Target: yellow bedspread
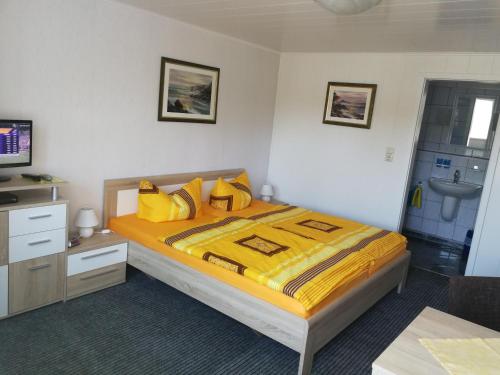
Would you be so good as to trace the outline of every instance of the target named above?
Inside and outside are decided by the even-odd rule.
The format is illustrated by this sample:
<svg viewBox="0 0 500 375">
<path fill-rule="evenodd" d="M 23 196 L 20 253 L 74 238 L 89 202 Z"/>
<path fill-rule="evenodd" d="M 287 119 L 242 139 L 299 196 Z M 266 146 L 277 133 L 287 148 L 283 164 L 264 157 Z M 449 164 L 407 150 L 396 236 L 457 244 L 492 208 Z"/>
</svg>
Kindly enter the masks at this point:
<svg viewBox="0 0 500 375">
<path fill-rule="evenodd" d="M 391 247 L 392 242 L 401 244 L 401 235 L 377 228 L 359 224 L 359 228 L 343 231 L 338 230 L 330 231 L 328 235 L 316 239 L 308 235 L 310 227 L 296 231 L 279 229 L 261 222 L 264 217 L 249 219 L 238 217 L 228 217 L 218 221 L 160 237 L 161 241 L 178 250 L 249 278 L 258 283 L 292 297 L 300 302 L 306 310 L 310 310 L 319 303 L 335 289 L 355 279 L 367 271 L 373 264 L 376 256 L 386 247 Z M 309 211 L 305 219 L 318 215 Z M 283 222 L 278 225 L 290 227 Z M 286 206 L 288 212 L 294 210 Z M 341 235 L 332 235 L 336 232 Z"/>
</svg>

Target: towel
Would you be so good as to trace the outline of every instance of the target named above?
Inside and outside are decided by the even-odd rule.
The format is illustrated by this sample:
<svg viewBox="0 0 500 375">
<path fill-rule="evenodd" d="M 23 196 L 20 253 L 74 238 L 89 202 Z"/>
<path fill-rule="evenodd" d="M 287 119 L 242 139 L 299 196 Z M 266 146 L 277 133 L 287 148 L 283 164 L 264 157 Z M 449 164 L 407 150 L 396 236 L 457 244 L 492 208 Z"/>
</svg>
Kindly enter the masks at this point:
<svg viewBox="0 0 500 375">
<path fill-rule="evenodd" d="M 419 339 L 420 343 L 434 356 L 450 375 L 496 375 L 500 366 L 500 347 L 499 345 L 500 339 L 488 339 L 474 338 L 472 339 Z"/>
<path fill-rule="evenodd" d="M 420 182 L 416 187 L 413 193 L 411 203 L 412 206 L 420 209 L 422 206 L 422 194 L 423 190 L 422 185 Z"/>
</svg>

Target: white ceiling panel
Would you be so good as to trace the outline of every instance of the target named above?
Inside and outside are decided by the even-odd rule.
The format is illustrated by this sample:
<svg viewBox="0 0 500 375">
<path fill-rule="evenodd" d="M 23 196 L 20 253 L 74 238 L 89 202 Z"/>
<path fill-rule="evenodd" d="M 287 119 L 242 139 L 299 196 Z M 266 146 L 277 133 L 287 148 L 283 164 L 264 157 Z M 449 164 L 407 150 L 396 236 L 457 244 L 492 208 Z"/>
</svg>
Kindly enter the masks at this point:
<svg viewBox="0 0 500 375">
<path fill-rule="evenodd" d="M 500 0 L 382 0 L 379 5 L 362 14 L 347 16 L 336 15 L 326 10 L 312 0 L 116 0 L 124 3 L 201 27 L 238 38 L 279 51 L 288 52 L 389 52 L 406 51 L 425 52 L 429 51 L 490 52 L 500 52 Z"/>
</svg>

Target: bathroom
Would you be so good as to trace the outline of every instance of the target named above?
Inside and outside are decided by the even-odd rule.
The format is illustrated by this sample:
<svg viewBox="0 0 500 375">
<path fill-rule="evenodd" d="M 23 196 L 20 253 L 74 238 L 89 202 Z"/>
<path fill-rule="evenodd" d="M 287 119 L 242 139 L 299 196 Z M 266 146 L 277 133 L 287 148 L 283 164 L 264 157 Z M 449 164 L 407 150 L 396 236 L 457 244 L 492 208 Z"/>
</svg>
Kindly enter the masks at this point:
<svg viewBox="0 0 500 375">
<path fill-rule="evenodd" d="M 412 252 L 412 266 L 449 276 L 463 275 L 473 234 L 486 173 L 499 116 L 500 84 L 466 81 L 433 80 L 427 82 L 425 102 L 413 167 L 403 232 L 408 238 L 408 247 Z"/>
</svg>

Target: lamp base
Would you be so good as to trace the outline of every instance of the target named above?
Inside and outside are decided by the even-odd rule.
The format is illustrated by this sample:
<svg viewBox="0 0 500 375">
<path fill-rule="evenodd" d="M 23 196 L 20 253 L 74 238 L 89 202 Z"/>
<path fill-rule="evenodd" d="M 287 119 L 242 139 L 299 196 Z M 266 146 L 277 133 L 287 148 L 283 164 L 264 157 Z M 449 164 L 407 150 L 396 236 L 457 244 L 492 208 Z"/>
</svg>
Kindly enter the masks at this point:
<svg viewBox="0 0 500 375">
<path fill-rule="evenodd" d="M 270 202 L 271 200 L 271 196 L 262 196 L 261 199 L 266 202 Z"/>
<path fill-rule="evenodd" d="M 88 238 L 92 236 L 94 232 L 94 227 L 86 228 L 81 227 L 80 229 L 79 227 L 79 235 L 84 238 Z"/>
</svg>

